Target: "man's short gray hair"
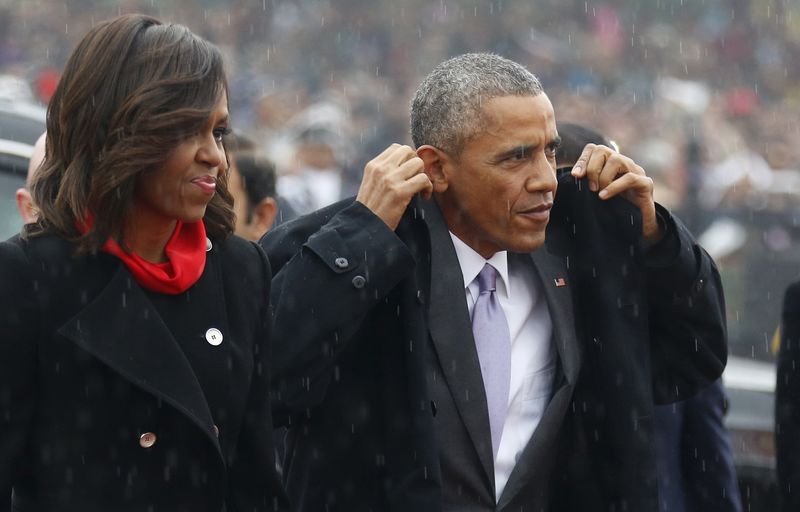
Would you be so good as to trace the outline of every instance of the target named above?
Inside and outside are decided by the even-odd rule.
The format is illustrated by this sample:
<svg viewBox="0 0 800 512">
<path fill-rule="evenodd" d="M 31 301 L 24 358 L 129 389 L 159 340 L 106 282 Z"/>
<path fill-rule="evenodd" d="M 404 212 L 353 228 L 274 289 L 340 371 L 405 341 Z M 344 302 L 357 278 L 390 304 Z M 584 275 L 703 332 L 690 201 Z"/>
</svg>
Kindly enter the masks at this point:
<svg viewBox="0 0 800 512">
<path fill-rule="evenodd" d="M 416 147 L 431 145 L 455 156 L 459 155 L 465 143 L 478 132 L 482 118 L 482 104 L 492 98 L 504 96 L 535 96 L 543 92 L 541 84 L 537 78 L 520 64 L 494 54 L 486 53 L 471 53 L 452 58 L 438 65 L 423 81 L 418 88 L 411 103 L 410 115 L 412 140 Z"/>
</svg>

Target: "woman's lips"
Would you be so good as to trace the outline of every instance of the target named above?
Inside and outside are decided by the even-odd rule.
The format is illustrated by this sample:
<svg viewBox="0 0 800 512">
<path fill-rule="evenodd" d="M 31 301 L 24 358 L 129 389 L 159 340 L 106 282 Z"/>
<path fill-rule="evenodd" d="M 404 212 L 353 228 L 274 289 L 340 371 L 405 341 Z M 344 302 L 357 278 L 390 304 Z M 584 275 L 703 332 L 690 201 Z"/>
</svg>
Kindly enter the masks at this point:
<svg viewBox="0 0 800 512">
<path fill-rule="evenodd" d="M 206 175 L 191 180 L 191 182 L 197 186 L 205 193 L 211 195 L 215 194 L 217 180 L 214 176 Z"/>
</svg>

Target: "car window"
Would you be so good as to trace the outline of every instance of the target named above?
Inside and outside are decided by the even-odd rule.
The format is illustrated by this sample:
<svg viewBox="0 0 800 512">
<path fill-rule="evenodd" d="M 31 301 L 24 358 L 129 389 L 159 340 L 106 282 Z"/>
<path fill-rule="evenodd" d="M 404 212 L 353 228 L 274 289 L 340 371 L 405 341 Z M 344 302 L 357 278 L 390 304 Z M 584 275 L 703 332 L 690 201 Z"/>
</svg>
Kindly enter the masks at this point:
<svg viewBox="0 0 800 512">
<path fill-rule="evenodd" d="M 11 141 L 20 142 L 32 145 L 44 131 L 44 123 L 39 119 L 32 119 L 28 117 L 2 112 L 0 115 L 1 122 L 0 123 L 0 139 L 11 140 Z"/>
</svg>

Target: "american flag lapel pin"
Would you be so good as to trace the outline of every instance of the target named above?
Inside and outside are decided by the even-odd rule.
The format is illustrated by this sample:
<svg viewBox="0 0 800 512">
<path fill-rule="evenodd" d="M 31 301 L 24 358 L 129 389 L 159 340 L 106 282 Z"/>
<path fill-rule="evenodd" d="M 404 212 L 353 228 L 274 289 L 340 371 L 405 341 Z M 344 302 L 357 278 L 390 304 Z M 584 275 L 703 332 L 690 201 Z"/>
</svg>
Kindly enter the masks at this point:
<svg viewBox="0 0 800 512">
<path fill-rule="evenodd" d="M 566 286 L 566 282 L 564 278 L 563 277 L 559 277 L 554 279 L 554 283 L 556 287 L 561 287 Z"/>
</svg>

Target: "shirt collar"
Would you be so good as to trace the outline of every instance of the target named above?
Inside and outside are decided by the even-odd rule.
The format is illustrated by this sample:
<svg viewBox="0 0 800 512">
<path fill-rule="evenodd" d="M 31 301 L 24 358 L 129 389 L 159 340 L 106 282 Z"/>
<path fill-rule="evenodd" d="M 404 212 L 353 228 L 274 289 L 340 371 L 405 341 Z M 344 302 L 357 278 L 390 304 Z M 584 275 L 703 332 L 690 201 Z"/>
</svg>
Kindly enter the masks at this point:
<svg viewBox="0 0 800 512">
<path fill-rule="evenodd" d="M 451 232 L 450 235 L 453 242 L 464 280 L 464 289 L 468 288 L 478 275 L 487 262 L 496 269 L 504 284 L 507 296 L 510 296 L 510 284 L 508 272 L 508 262 L 507 251 L 501 251 L 496 253 L 488 260 L 483 257 L 475 251 Z"/>
</svg>

